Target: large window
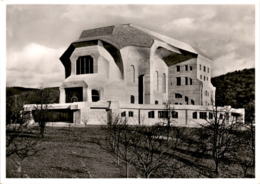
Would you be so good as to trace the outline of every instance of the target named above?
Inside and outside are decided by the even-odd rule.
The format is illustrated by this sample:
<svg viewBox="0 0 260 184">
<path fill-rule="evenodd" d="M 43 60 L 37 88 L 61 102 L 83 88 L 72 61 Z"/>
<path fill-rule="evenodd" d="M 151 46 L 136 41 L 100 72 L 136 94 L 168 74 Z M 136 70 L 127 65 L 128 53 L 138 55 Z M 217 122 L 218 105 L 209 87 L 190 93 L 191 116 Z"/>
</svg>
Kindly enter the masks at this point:
<svg viewBox="0 0 260 184">
<path fill-rule="evenodd" d="M 149 111 L 148 114 L 148 118 L 154 118 L 155 114 L 154 111 Z"/>
<path fill-rule="evenodd" d="M 131 76 L 131 80 L 134 84 L 135 82 L 135 69 L 134 65 L 131 65 L 130 68 Z"/>
<path fill-rule="evenodd" d="M 182 95 L 178 93 L 175 93 L 175 98 L 182 98 Z"/>
<path fill-rule="evenodd" d="M 133 111 L 129 111 L 128 114 L 129 117 L 133 117 L 134 116 L 134 112 Z"/>
<path fill-rule="evenodd" d="M 207 113 L 205 112 L 200 112 L 199 115 L 200 115 L 200 119 L 207 119 Z"/>
<path fill-rule="evenodd" d="M 178 64 L 176 67 L 177 72 L 180 72 L 180 66 Z"/>
<path fill-rule="evenodd" d="M 167 74 L 163 73 L 163 79 L 162 83 L 163 93 L 166 93 L 166 75 Z"/>
<path fill-rule="evenodd" d="M 181 84 L 181 77 L 177 77 L 176 80 L 177 78 L 177 86 L 180 86 Z"/>
<path fill-rule="evenodd" d="M 82 56 L 78 57 L 78 58 L 76 62 L 76 74 L 87 74 L 94 73 L 93 66 L 93 58 L 90 56 Z"/>
<path fill-rule="evenodd" d="M 197 112 L 193 112 L 192 117 L 193 115 L 193 119 L 197 119 Z"/>
</svg>

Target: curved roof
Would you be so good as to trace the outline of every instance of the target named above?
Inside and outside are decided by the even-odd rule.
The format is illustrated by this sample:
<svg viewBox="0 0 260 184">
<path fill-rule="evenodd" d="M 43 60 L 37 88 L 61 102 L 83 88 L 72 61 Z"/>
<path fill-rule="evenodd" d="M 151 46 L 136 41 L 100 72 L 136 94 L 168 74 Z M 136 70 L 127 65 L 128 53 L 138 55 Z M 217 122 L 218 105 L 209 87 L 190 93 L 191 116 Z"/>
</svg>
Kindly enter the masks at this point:
<svg viewBox="0 0 260 184">
<path fill-rule="evenodd" d="M 85 42 L 86 41 L 97 40 L 99 39 L 105 41 L 112 44 L 119 49 L 120 49 L 126 46 L 130 46 L 151 47 L 155 39 L 166 43 L 174 47 L 193 53 L 197 54 L 197 51 L 196 51 L 189 45 L 183 42 L 174 39 L 149 30 L 141 27 L 130 24 L 119 24 L 121 25 L 116 25 L 98 28 L 86 30 L 82 31 L 82 32 L 78 40 L 73 43 Z"/>
</svg>

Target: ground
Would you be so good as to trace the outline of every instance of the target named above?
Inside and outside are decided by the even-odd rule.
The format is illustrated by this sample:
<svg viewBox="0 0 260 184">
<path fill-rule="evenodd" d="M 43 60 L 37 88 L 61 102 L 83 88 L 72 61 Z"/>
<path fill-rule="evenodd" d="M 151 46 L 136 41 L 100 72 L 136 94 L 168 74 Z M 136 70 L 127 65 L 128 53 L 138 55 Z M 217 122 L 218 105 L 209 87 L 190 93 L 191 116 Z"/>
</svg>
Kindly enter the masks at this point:
<svg viewBox="0 0 260 184">
<path fill-rule="evenodd" d="M 124 164 L 117 165 L 115 156 L 104 148 L 106 143 L 104 140 L 107 133 L 103 126 L 88 126 L 79 128 L 73 127 L 60 128 L 56 127 L 47 127 L 45 137 L 40 139 L 39 146 L 42 150 L 35 155 L 27 158 L 22 163 L 22 177 L 39 178 L 125 178 L 125 173 Z M 193 141 L 187 138 L 185 144 L 183 144 L 176 149 L 171 154 L 176 167 L 171 175 L 165 175 L 165 177 L 188 178 L 194 178 L 213 177 L 211 176 L 213 162 L 208 154 L 196 152 Z M 243 177 L 243 171 L 239 165 L 228 160 L 220 164 L 220 177 L 229 177 L 234 178 L 239 177 Z M 7 178 L 19 177 L 16 166 L 13 161 L 15 157 L 11 156 L 7 158 Z M 130 166 L 130 177 L 138 177 L 140 176 L 133 166 Z M 249 170 L 249 175 L 254 176 L 254 170 Z"/>
</svg>

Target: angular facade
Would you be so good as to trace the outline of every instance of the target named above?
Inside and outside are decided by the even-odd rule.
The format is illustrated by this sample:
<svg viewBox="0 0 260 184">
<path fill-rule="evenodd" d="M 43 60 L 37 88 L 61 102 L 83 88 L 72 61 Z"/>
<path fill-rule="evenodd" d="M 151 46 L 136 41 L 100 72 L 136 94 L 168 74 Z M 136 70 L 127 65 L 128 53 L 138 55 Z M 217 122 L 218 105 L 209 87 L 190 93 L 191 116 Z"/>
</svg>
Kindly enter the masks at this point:
<svg viewBox="0 0 260 184">
<path fill-rule="evenodd" d="M 131 24 L 125 24 L 86 30 L 83 31 L 78 40 L 72 43 L 61 57 L 60 59 L 65 68 L 65 76 L 66 78 L 60 87 L 60 103 L 83 102 L 98 102 L 117 101 L 121 103 L 138 104 L 163 104 L 168 103 L 182 105 L 203 105 L 205 106 L 214 104 L 215 96 L 215 88 L 211 83 L 211 60 L 202 55 L 187 44 Z"/>
</svg>

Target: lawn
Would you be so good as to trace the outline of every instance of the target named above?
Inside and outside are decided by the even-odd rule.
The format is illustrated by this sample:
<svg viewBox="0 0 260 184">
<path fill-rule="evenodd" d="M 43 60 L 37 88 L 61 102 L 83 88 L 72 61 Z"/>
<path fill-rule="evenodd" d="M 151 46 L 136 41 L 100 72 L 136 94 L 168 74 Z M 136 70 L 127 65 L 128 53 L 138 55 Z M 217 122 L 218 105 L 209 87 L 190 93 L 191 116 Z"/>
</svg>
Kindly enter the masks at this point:
<svg viewBox="0 0 260 184">
<path fill-rule="evenodd" d="M 89 126 L 85 127 L 47 127 L 45 137 L 39 140 L 38 148 L 42 150 L 35 155 L 28 157 L 22 161 L 21 167 L 22 177 L 41 178 L 125 178 L 125 165 L 122 161 L 118 166 L 117 164 L 117 160 L 114 154 L 105 149 L 107 143 L 105 140 L 107 133 L 106 129 L 100 126 Z M 199 143 L 194 140 L 194 137 L 190 136 L 192 130 L 186 128 L 185 139 L 184 138 L 180 145 L 173 150 L 169 151 L 169 162 L 173 163 L 174 167 L 170 172 L 168 171 L 160 175 L 153 174 L 153 177 L 195 178 L 214 177 L 213 170 L 213 166 L 214 164 L 208 153 L 198 151 Z M 222 162 L 221 161 L 219 177 L 232 178 L 243 177 L 243 171 L 240 165 L 228 158 Z M 21 177 L 18 173 L 18 169 L 14 162 L 15 158 L 14 156 L 7 157 L 7 178 Z M 130 164 L 128 177 L 139 177 L 138 171 Z M 254 177 L 254 169 L 250 169 L 247 177 Z M 36 139 L 33 135 L 30 139 Z M 37 133 L 35 129 L 34 133 Z"/>
</svg>

